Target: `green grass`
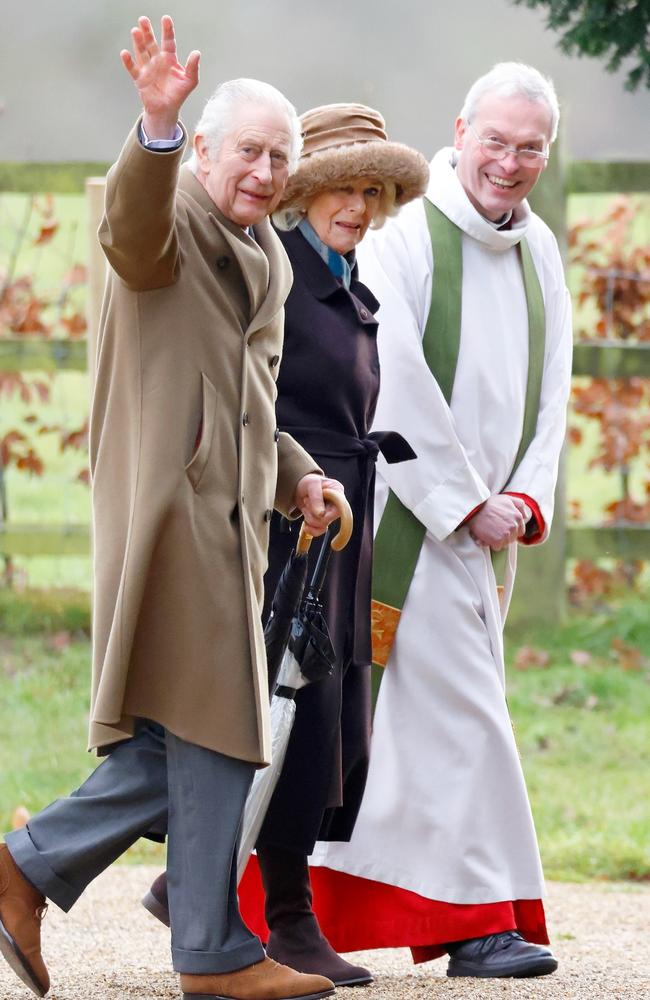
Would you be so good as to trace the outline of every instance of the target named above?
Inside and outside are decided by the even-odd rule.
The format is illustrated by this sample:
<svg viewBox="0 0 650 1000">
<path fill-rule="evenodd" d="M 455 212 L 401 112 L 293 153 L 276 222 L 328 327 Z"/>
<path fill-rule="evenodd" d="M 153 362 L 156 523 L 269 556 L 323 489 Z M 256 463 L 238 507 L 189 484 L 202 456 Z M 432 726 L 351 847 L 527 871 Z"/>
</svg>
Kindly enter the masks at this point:
<svg viewBox="0 0 650 1000">
<path fill-rule="evenodd" d="M 650 879 L 650 797 L 647 790 L 650 767 L 650 672 L 647 665 L 637 669 L 625 669 L 616 659 L 610 643 L 617 638 L 644 652 L 650 651 L 650 620 L 646 598 L 635 597 L 615 608 L 572 617 L 563 628 L 525 635 L 525 644 L 549 652 L 548 667 L 517 671 L 513 665 L 521 641 L 509 640 L 508 699 L 526 775 L 547 876 L 556 879 Z M 569 657 L 572 651 L 588 652 L 592 660 L 585 666 L 576 666 Z"/>
<path fill-rule="evenodd" d="M 26 638 L 0 637 L 0 734 L 0 831 L 9 830 L 14 809 L 22 805 L 32 814 L 62 795 L 68 794 L 84 780 L 97 763 L 97 759 L 86 751 L 90 665 L 90 643 L 87 638 L 73 637 L 67 645 L 60 634 L 52 636 L 30 636 Z M 164 847 L 142 840 L 124 856 L 129 861 L 164 864 Z M 58 624 L 65 624 L 65 615 Z"/>
<path fill-rule="evenodd" d="M 650 762 L 650 675 L 647 668 L 624 670 L 612 655 L 611 640 L 618 638 L 644 651 L 650 650 L 650 620 L 645 599 L 635 598 L 617 607 L 590 614 L 572 615 L 566 625 L 555 630 L 512 637 L 508 641 L 509 704 L 525 771 L 547 876 L 558 880 L 648 880 L 650 876 L 650 797 L 647 793 Z M 14 807 L 24 804 L 31 813 L 78 786 L 96 762 L 85 750 L 90 662 L 87 601 L 78 593 L 21 596 L 4 594 L 0 605 L 0 830 L 7 829 Z M 548 652 L 549 666 L 525 670 L 514 668 L 517 652 L 523 644 Z M 127 860 L 163 863 L 164 848 L 142 841 L 130 851 Z M 572 650 L 591 654 L 588 666 L 575 666 L 570 660 Z"/>
</svg>

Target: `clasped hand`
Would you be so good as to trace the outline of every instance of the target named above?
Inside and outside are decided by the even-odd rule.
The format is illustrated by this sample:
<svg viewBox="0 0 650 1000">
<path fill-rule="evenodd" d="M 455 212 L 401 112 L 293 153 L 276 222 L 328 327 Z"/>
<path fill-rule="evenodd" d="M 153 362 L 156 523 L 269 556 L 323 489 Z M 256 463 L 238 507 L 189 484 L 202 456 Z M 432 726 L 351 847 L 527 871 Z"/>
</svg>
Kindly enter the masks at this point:
<svg viewBox="0 0 650 1000">
<path fill-rule="evenodd" d="M 497 494 L 488 498 L 481 508 L 469 521 L 469 532 L 477 545 L 487 547 L 498 551 L 505 548 L 511 543 L 524 535 L 527 522 L 533 513 L 521 498 L 504 494 Z"/>
</svg>

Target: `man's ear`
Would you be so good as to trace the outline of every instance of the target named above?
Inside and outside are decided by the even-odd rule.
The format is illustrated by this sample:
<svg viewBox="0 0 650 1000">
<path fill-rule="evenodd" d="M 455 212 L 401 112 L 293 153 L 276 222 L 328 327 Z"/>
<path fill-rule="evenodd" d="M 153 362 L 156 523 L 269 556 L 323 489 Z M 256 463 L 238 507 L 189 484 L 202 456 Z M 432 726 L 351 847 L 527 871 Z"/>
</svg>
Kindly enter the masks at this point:
<svg viewBox="0 0 650 1000">
<path fill-rule="evenodd" d="M 193 148 L 197 158 L 199 169 L 204 172 L 207 172 L 209 159 L 207 143 L 204 136 L 200 134 L 195 134 L 193 138 Z"/>
<path fill-rule="evenodd" d="M 458 117 L 455 122 L 454 146 L 456 150 L 462 150 L 464 142 L 465 132 L 466 134 L 467 124 L 463 118 Z"/>
</svg>

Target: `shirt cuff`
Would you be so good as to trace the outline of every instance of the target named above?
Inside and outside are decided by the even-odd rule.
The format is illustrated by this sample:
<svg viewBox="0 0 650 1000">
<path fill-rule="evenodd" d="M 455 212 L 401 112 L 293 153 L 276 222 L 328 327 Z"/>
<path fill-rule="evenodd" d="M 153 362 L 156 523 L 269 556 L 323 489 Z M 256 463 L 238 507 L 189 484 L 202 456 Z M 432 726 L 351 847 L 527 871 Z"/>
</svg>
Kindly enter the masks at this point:
<svg viewBox="0 0 650 1000">
<path fill-rule="evenodd" d="M 519 540 L 520 544 L 529 545 L 536 544 L 540 542 L 544 536 L 546 525 L 539 506 L 536 501 L 526 494 L 515 492 L 505 491 L 505 495 L 514 496 L 523 500 L 530 509 L 532 515 L 527 523 L 525 533 Z"/>
<path fill-rule="evenodd" d="M 174 137 L 170 139 L 149 139 L 141 122 L 139 128 L 139 138 L 142 145 L 147 149 L 154 151 L 168 151 L 178 149 L 182 144 L 184 140 L 183 132 L 178 122 L 176 125 Z"/>
</svg>

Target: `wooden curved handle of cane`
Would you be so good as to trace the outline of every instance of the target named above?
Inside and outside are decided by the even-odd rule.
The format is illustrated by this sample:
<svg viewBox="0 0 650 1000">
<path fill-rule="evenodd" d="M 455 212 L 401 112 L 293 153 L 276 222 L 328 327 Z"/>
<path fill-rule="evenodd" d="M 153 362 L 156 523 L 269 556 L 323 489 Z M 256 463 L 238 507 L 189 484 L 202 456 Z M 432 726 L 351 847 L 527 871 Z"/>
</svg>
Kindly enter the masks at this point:
<svg viewBox="0 0 650 1000">
<path fill-rule="evenodd" d="M 341 491 L 324 488 L 322 496 L 336 507 L 340 520 L 340 527 L 338 532 L 331 542 L 331 548 L 335 551 L 340 551 L 346 546 L 351 536 L 353 528 L 353 515 L 349 504 L 345 496 Z M 296 552 L 301 553 L 307 552 L 311 544 L 313 537 L 302 523 L 296 548 Z"/>
</svg>

